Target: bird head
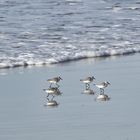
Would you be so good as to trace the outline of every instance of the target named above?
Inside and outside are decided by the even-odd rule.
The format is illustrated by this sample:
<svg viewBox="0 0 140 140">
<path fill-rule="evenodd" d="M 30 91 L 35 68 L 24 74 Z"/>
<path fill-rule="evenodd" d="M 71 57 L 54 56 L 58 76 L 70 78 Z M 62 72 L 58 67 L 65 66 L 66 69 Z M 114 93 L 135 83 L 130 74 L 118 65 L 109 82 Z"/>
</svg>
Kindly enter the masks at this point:
<svg viewBox="0 0 140 140">
<path fill-rule="evenodd" d="M 110 85 L 110 84 L 107 80 L 105 83 L 109 85 Z"/>
<path fill-rule="evenodd" d="M 60 76 L 59 75 L 59 79 L 62 80 L 63 80 Z"/>
<path fill-rule="evenodd" d="M 93 76 L 90 78 L 95 79 L 95 77 Z"/>
</svg>

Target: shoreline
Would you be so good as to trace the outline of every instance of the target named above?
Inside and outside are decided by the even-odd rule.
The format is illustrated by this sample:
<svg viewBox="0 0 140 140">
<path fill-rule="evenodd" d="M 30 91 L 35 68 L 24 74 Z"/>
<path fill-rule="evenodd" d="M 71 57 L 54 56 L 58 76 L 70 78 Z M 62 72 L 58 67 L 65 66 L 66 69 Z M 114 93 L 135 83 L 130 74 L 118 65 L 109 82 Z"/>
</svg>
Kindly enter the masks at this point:
<svg viewBox="0 0 140 140">
<path fill-rule="evenodd" d="M 24 62 L 20 62 L 13 65 L 11 63 L 10 65 L 8 64 L 9 65 L 4 64 L 0 64 L 0 70 L 3 69 L 11 69 L 18 68 L 23 67 L 21 68 L 36 67 L 47 66 L 60 64 L 67 63 L 75 62 L 83 60 L 92 59 L 98 60 L 99 59 L 103 59 L 116 57 L 120 57 L 132 55 L 136 55 L 140 53 L 140 51 L 136 52 L 135 51 L 133 52 L 129 51 L 131 52 L 127 51 L 129 52 L 125 52 L 121 54 L 116 54 L 110 55 L 112 54 L 105 54 L 100 56 L 96 56 L 86 57 L 88 56 L 79 57 L 71 59 L 62 60 L 58 62 L 47 63 L 45 62 L 35 62 L 37 63 L 33 62 L 28 62 L 30 63 Z"/>
</svg>

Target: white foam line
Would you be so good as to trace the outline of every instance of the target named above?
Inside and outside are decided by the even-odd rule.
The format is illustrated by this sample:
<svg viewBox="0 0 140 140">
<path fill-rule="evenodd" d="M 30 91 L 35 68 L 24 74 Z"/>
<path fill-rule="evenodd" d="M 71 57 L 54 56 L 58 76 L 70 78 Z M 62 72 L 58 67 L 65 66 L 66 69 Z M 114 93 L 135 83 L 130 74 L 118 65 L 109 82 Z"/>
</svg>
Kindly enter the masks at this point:
<svg viewBox="0 0 140 140">
<path fill-rule="evenodd" d="M 131 48 L 112 50 L 114 49 L 108 49 L 104 51 L 87 51 L 89 52 L 85 51 L 77 53 L 74 53 L 76 54 L 72 56 L 68 54 L 69 55 L 60 56 L 62 57 L 51 58 L 44 60 L 40 60 L 38 59 L 36 60 L 32 58 L 25 58 L 27 59 L 22 58 L 21 60 L 16 60 L 16 57 L 15 60 L 13 58 L 11 59 L 15 61 L 13 61 L 7 60 L 3 62 L 0 63 L 0 69 L 5 69 L 18 67 L 35 66 L 40 66 L 53 64 L 62 63 L 66 62 L 79 60 L 82 59 L 91 58 L 102 57 L 106 57 L 120 55 L 126 55 L 128 54 L 140 52 L 140 47 L 138 48 Z M 7 57 L 6 59 L 8 59 Z"/>
</svg>

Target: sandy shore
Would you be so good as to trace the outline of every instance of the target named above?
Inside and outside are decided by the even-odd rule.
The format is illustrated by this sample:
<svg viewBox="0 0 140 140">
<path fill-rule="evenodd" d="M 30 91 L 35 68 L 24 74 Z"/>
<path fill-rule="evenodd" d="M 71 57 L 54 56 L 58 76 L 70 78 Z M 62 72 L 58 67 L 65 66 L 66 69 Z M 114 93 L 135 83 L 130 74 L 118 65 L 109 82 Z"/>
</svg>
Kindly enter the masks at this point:
<svg viewBox="0 0 140 140">
<path fill-rule="evenodd" d="M 1 87 L 0 98 L 0 139 L 5 140 L 9 139 L 12 140 L 26 140 L 30 139 L 37 140 L 44 140 L 48 139 L 55 140 L 72 140 L 70 139 L 79 140 L 88 140 L 92 139 L 101 140 L 101 139 L 108 140 L 138 140 L 140 136 L 139 129 L 140 131 L 140 120 L 139 122 L 140 111 L 138 108 L 140 104 L 139 100 L 140 96 L 140 88 L 139 84 L 140 78 L 140 54 L 136 54 L 134 55 L 106 58 L 82 60 L 80 61 L 60 64 L 47 67 L 16 68 L 14 69 L 0 70 L 0 83 Z M 95 91 L 95 95 L 81 94 L 84 89 L 84 85 L 78 80 L 89 75 L 94 75 L 96 79 L 95 83 L 98 83 L 107 80 L 112 84 L 105 91 L 112 99 L 106 102 L 94 101 L 99 93 L 99 89 L 91 85 L 91 89 Z M 49 87 L 46 79 L 59 75 L 64 79 L 60 84 L 60 89 L 63 94 L 60 96 L 54 98 L 59 104 L 58 106 L 53 108 L 45 105 L 47 104 L 46 94 L 42 90 Z"/>
</svg>

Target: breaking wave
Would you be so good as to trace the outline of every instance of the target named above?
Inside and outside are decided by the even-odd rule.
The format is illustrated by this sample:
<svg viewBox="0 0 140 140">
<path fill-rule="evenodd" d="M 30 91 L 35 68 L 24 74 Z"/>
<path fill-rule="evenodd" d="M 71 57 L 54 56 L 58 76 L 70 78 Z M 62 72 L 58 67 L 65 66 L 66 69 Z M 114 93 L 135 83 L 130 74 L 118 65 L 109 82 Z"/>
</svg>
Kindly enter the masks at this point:
<svg viewBox="0 0 140 140">
<path fill-rule="evenodd" d="M 83 59 L 92 58 L 103 57 L 107 57 L 119 55 L 126 55 L 134 53 L 136 53 L 140 52 L 140 48 L 129 48 L 125 49 L 111 49 L 103 51 L 98 50 L 96 51 L 86 51 L 78 52 L 73 54 L 67 52 L 67 56 L 63 51 L 64 54 L 61 53 L 60 56 L 58 56 L 47 58 L 39 58 L 41 59 L 35 58 L 33 54 L 27 54 L 23 56 L 20 56 L 16 58 L 12 57 L 4 57 L 0 58 L 0 69 L 9 68 L 21 67 L 34 66 L 39 66 L 55 64 L 67 62 L 71 61 L 75 61 Z"/>
<path fill-rule="evenodd" d="M 1 7 L 0 17 L 0 69 L 8 68 L 21 67 L 31 66 L 33 65 L 38 66 L 54 64 L 72 61 L 89 58 L 104 57 L 112 56 L 117 55 L 123 55 L 140 52 L 140 13 L 139 15 L 140 7 L 140 3 L 136 0 L 130 1 L 128 0 L 124 1 L 118 0 L 117 2 L 113 0 L 63 0 L 64 1 L 52 0 L 43 1 L 33 0 L 28 1 L 22 0 L 15 0 L 12 2 L 8 0 L 6 1 L 0 1 L 0 9 Z"/>
</svg>

